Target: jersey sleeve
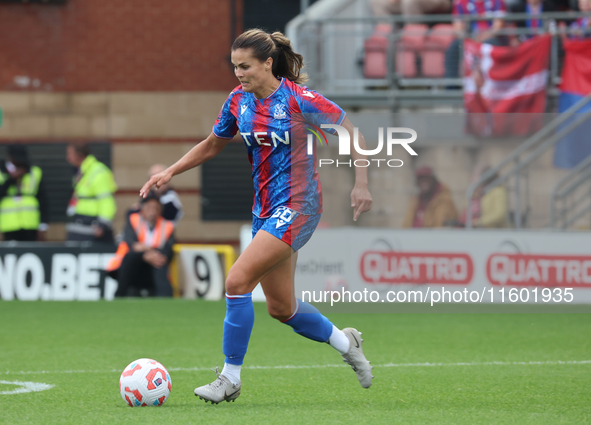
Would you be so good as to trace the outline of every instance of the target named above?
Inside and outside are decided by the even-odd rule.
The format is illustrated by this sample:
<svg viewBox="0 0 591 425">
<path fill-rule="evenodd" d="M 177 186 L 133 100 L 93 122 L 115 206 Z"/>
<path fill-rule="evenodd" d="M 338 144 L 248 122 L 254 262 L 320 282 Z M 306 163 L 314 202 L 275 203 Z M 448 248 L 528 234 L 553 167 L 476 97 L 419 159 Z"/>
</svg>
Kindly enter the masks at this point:
<svg viewBox="0 0 591 425">
<path fill-rule="evenodd" d="M 226 139 L 232 139 L 238 130 L 236 115 L 235 111 L 237 110 L 237 102 L 236 91 L 232 91 L 224 103 L 213 126 L 213 132 L 216 137 Z"/>
<path fill-rule="evenodd" d="M 336 104 L 315 91 L 307 89 L 305 86 L 296 96 L 300 109 L 305 120 L 310 123 L 320 128 L 322 124 L 334 124 L 341 125 L 345 118 L 346 114 L 343 109 Z M 336 134 L 335 129 L 322 129 L 332 134 Z"/>
</svg>

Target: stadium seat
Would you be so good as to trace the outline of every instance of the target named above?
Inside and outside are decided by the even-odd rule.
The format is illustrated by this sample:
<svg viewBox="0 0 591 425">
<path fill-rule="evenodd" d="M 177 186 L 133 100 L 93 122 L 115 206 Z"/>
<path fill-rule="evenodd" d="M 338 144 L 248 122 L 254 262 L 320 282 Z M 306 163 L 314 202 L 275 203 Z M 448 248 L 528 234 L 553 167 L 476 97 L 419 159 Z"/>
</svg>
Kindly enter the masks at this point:
<svg viewBox="0 0 591 425">
<path fill-rule="evenodd" d="M 390 24 L 379 24 L 376 27 L 371 37 L 366 40 L 364 44 L 365 56 L 363 66 L 363 73 L 365 78 L 381 79 L 386 78 L 388 68 L 387 64 L 388 50 L 388 37 L 392 30 Z"/>
<path fill-rule="evenodd" d="M 422 74 L 424 77 L 435 78 L 442 78 L 445 74 L 445 51 L 455 38 L 452 25 L 448 24 L 437 24 L 432 28 L 427 37 L 425 43 L 424 48 L 421 52 Z"/>
<path fill-rule="evenodd" d="M 425 46 L 425 37 L 427 30 L 427 26 L 423 24 L 408 24 L 404 26 L 400 39 L 397 44 L 396 53 L 396 71 L 399 76 L 406 78 L 411 78 L 416 77 L 418 73 L 417 64 L 417 53 L 421 52 Z"/>
</svg>

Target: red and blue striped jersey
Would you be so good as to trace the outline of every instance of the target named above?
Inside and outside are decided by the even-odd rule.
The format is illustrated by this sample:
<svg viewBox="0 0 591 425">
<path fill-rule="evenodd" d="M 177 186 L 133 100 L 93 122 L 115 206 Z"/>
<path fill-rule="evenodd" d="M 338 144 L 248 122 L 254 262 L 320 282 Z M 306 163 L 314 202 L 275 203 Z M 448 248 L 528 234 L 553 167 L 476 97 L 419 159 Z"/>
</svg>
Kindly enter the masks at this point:
<svg viewBox="0 0 591 425">
<path fill-rule="evenodd" d="M 531 16 L 532 15 L 540 15 L 543 11 L 543 3 L 540 3 L 537 7 L 533 7 L 528 3 L 526 3 L 526 13 Z M 526 19 L 526 27 L 534 29 L 543 29 L 543 20 L 539 19 Z M 530 37 L 532 36 L 534 35 L 530 35 Z"/>
<path fill-rule="evenodd" d="M 472 15 L 494 18 L 502 17 L 506 11 L 506 6 L 504 0 L 453 0 L 453 16 Z M 471 21 L 471 32 L 478 32 L 485 31 L 492 26 L 492 21 L 486 20 L 480 20 L 478 21 Z"/>
<path fill-rule="evenodd" d="M 576 39 L 580 40 L 591 37 L 590 21 L 590 17 L 582 17 L 571 23 L 570 28 L 575 30 L 575 33 L 570 36 L 571 39 Z"/>
<path fill-rule="evenodd" d="M 307 155 L 307 128 L 314 126 L 319 127 L 323 124 L 342 124 L 346 113 L 337 105 L 316 92 L 286 79 L 282 78 L 278 87 L 272 94 L 263 99 L 257 99 L 252 93 L 244 92 L 239 85 L 230 94 L 224 104 L 213 127 L 213 134 L 220 138 L 232 138 L 239 131 L 246 146 L 249 160 L 252 166 L 252 175 L 254 190 L 253 214 L 262 218 L 269 217 L 277 207 L 282 206 L 290 208 L 303 214 L 316 214 L 322 212 L 322 196 L 320 180 L 316 168 L 316 154 Z"/>
</svg>

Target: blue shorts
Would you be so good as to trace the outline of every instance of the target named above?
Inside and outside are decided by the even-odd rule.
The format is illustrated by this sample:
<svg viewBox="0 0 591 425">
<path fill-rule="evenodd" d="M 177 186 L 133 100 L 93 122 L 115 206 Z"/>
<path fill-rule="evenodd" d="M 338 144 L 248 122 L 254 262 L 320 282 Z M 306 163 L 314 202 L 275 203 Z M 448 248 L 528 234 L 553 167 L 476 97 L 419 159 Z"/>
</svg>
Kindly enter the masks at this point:
<svg viewBox="0 0 591 425">
<path fill-rule="evenodd" d="M 253 239 L 259 230 L 263 230 L 271 234 L 291 246 L 294 251 L 298 250 L 306 244 L 311 237 L 319 222 L 321 214 L 309 215 L 305 215 L 286 207 L 279 207 L 274 210 L 272 216 L 265 218 L 259 218 L 253 214 L 252 235 Z"/>
</svg>

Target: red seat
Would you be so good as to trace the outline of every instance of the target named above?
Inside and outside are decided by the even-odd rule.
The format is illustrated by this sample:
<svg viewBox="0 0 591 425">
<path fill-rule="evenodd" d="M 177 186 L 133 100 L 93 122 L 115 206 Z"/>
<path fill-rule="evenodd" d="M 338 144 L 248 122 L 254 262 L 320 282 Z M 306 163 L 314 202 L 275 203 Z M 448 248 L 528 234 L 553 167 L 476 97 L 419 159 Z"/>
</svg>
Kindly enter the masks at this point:
<svg viewBox="0 0 591 425">
<path fill-rule="evenodd" d="M 427 25 L 423 24 L 407 24 L 402 28 L 401 42 L 406 45 L 414 47 L 418 49 L 423 45 L 425 41 L 425 37 L 428 29 Z"/>
<path fill-rule="evenodd" d="M 448 24 L 437 24 L 432 28 L 427 37 L 424 48 L 421 53 L 422 73 L 423 77 L 436 78 L 442 78 L 445 74 L 445 53 L 450 44 L 452 43 L 455 37 L 452 25 Z"/>
<path fill-rule="evenodd" d="M 399 49 L 396 53 L 396 73 L 400 76 L 406 78 L 413 78 L 417 76 L 416 56 L 415 52 L 402 50 Z"/>
<path fill-rule="evenodd" d="M 386 78 L 388 69 L 387 65 L 388 43 L 388 37 L 391 31 L 391 26 L 388 24 L 377 25 L 372 36 L 365 41 L 364 46 L 365 54 L 363 72 L 365 78 L 370 78 L 381 79 Z"/>
<path fill-rule="evenodd" d="M 429 33 L 427 39 L 427 43 L 436 43 L 445 48 L 446 48 L 452 43 L 455 38 L 455 33 L 451 24 L 435 24 Z"/>
<path fill-rule="evenodd" d="M 403 29 L 401 36 L 396 49 L 396 71 L 398 75 L 407 78 L 412 78 L 417 76 L 418 72 L 416 64 L 417 53 L 421 52 L 424 48 L 425 44 L 425 37 L 427 30 L 427 26 L 423 24 L 406 24 Z"/>
</svg>

